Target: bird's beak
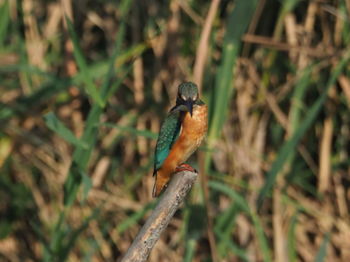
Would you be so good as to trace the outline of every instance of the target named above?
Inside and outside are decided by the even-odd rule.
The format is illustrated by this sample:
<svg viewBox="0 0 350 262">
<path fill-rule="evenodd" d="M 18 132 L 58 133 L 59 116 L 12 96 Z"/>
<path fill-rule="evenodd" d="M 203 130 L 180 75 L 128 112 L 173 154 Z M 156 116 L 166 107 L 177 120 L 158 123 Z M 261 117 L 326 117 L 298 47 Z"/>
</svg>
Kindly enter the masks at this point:
<svg viewBox="0 0 350 262">
<path fill-rule="evenodd" d="M 185 101 L 185 106 L 187 107 L 189 114 L 190 112 L 190 114 L 192 118 L 193 108 L 193 102 L 190 98 L 189 100 Z"/>
</svg>

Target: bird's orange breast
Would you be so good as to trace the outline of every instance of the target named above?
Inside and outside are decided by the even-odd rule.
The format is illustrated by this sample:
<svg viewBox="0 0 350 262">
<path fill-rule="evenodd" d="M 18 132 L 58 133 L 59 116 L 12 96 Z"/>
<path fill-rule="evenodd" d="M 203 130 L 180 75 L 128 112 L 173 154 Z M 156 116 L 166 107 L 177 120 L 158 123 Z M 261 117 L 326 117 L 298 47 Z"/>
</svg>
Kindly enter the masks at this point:
<svg viewBox="0 0 350 262">
<path fill-rule="evenodd" d="M 176 167 L 186 161 L 194 152 L 198 148 L 206 134 L 208 126 L 207 107 L 206 105 L 196 105 L 193 109 L 192 118 L 189 113 L 186 113 L 183 119 L 181 127 L 181 132 L 179 137 L 173 146 L 169 155 L 167 159 L 170 163 L 174 171 Z"/>
<path fill-rule="evenodd" d="M 205 136 L 207 131 L 208 125 L 207 108 L 206 104 L 201 106 L 194 106 L 192 118 L 188 112 L 185 116 L 182 125 L 182 130 L 181 134 L 183 137 L 183 139 L 179 141 L 181 144 L 181 148 L 183 151 L 184 157 L 183 155 L 184 160 L 180 164 L 188 159 L 193 152 L 198 148 Z"/>
</svg>

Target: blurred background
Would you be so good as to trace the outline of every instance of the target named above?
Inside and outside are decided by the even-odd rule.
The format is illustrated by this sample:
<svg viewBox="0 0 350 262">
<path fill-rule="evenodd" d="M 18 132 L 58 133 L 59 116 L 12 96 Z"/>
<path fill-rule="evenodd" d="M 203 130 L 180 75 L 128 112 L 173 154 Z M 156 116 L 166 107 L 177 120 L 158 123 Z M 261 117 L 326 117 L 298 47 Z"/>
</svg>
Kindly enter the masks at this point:
<svg viewBox="0 0 350 262">
<path fill-rule="evenodd" d="M 151 197 L 154 147 L 162 119 L 174 103 L 178 84 L 187 79 L 199 84 L 202 99 L 208 104 L 210 111 L 208 136 L 198 151 L 189 161 L 201 174 L 185 203 L 176 214 L 151 253 L 150 261 L 350 261 L 350 224 L 349 220 L 350 176 L 350 80 L 349 76 L 350 0 L 231 0 L 110 1 L 64 0 L 59 1 L 29 0 L 0 0 L 0 261 L 117 261 L 125 253 L 157 201 Z"/>
</svg>

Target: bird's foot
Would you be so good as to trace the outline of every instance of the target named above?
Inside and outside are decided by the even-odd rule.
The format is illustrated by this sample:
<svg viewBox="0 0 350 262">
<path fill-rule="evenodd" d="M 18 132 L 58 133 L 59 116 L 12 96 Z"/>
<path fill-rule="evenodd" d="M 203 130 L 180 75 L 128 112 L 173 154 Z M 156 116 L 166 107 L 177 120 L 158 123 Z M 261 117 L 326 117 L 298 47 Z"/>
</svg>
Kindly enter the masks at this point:
<svg viewBox="0 0 350 262">
<path fill-rule="evenodd" d="M 191 166 L 187 164 L 184 163 L 179 166 L 177 168 L 176 166 L 175 173 L 184 171 L 188 171 L 198 173 L 196 169 Z"/>
</svg>

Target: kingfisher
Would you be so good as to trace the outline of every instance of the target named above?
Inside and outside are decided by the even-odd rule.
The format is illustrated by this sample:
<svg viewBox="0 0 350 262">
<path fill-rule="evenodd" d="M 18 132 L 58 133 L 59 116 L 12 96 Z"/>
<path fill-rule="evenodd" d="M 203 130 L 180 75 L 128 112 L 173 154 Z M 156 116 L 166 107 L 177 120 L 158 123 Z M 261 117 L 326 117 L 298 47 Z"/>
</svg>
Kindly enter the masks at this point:
<svg viewBox="0 0 350 262">
<path fill-rule="evenodd" d="M 186 170 L 196 172 L 190 165 L 184 163 L 198 148 L 206 134 L 208 127 L 208 109 L 205 103 L 199 97 L 198 89 L 197 85 L 191 82 L 185 82 L 179 85 L 176 101 L 176 105 L 170 110 L 162 124 L 161 127 L 155 149 L 154 168 L 153 176 L 155 176 L 155 181 L 152 193 L 153 197 L 158 197 L 165 187 L 174 173 Z"/>
</svg>

